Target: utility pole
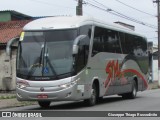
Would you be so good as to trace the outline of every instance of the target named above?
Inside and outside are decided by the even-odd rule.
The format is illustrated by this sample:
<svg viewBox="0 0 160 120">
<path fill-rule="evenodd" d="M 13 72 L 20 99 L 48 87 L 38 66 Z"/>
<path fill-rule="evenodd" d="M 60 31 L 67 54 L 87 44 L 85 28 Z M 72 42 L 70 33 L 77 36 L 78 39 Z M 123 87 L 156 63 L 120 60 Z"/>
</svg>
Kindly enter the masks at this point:
<svg viewBox="0 0 160 120">
<path fill-rule="evenodd" d="M 158 27 L 158 85 L 160 88 L 160 0 L 157 0 L 152 2 L 157 3 L 157 12 L 159 13 L 157 13 Z"/>
<path fill-rule="evenodd" d="M 76 15 L 81 16 L 83 15 L 83 8 L 82 3 L 83 5 L 83 0 L 78 0 L 78 6 L 76 6 Z"/>
</svg>

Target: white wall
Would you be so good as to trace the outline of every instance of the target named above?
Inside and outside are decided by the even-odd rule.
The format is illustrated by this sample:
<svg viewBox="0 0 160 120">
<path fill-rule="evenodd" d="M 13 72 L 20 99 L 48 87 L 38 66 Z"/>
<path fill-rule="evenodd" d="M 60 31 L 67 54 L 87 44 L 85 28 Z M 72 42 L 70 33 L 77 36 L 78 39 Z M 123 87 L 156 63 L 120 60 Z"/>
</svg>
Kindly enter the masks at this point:
<svg viewBox="0 0 160 120">
<path fill-rule="evenodd" d="M 0 50 L 0 89 L 1 91 L 3 89 L 3 85 L 1 84 L 3 84 L 2 79 L 4 78 L 5 70 L 4 59 L 5 61 L 5 50 Z"/>
<path fill-rule="evenodd" d="M 16 52 L 15 50 L 13 51 L 12 52 L 11 60 L 7 62 L 5 62 L 6 58 L 6 54 L 5 49 L 4 50 L 0 50 L 0 90 L 15 90 L 16 82 L 16 66 L 15 68 L 16 62 Z M 8 70 L 11 68 L 11 71 Z M 7 73 L 8 71 L 8 75 Z"/>
<path fill-rule="evenodd" d="M 158 60 L 153 60 L 153 81 L 158 81 Z"/>
</svg>

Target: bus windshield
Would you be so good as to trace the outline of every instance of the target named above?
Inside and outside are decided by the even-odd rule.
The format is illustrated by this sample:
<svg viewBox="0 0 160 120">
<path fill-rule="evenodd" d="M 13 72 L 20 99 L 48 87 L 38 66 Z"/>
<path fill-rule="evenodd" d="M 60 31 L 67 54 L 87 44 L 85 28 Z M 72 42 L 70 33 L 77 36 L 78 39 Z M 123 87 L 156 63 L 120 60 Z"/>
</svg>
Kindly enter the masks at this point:
<svg viewBox="0 0 160 120">
<path fill-rule="evenodd" d="M 59 79 L 64 77 L 71 76 L 71 75 L 73 71 L 73 63 L 72 48 L 74 39 L 77 37 L 77 31 L 78 30 L 75 29 L 71 30 L 65 30 L 45 31 L 34 31 L 30 32 L 30 31 L 25 32 L 23 40 L 19 42 L 18 52 L 17 61 L 17 77 L 18 77 L 30 80 L 42 80 L 42 79 L 46 80 L 50 80 Z"/>
</svg>

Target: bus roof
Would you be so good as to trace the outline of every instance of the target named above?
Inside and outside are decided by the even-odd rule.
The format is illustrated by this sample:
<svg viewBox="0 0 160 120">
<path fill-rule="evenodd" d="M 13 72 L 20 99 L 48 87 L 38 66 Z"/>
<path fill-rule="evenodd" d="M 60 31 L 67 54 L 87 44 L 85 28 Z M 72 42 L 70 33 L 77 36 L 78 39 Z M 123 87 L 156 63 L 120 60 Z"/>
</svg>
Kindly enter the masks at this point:
<svg viewBox="0 0 160 120">
<path fill-rule="evenodd" d="M 144 37 L 144 36 L 141 35 L 134 32 L 134 31 L 120 25 L 113 23 L 109 23 L 95 19 L 95 18 L 84 16 L 60 16 L 58 17 L 53 17 L 41 18 L 33 21 L 24 26 L 23 30 L 26 31 L 35 31 L 48 30 L 52 30 L 67 29 L 71 29 L 79 27 L 85 25 L 94 25 L 106 28 L 108 28 L 110 29 L 119 31 L 136 35 Z"/>
</svg>

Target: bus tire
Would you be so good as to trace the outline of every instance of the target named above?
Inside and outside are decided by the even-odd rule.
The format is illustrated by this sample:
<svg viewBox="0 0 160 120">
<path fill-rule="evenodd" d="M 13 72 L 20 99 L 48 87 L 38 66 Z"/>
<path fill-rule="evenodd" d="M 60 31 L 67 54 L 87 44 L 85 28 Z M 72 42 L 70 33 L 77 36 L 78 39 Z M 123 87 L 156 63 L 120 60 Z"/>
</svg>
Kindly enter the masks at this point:
<svg viewBox="0 0 160 120">
<path fill-rule="evenodd" d="M 97 100 L 97 89 L 95 83 L 93 83 L 91 93 L 91 97 L 88 99 L 84 100 L 85 104 L 88 106 L 94 106 L 96 104 Z"/>
<path fill-rule="evenodd" d="M 104 101 L 103 100 L 103 97 L 98 97 L 97 101 L 100 102 Z"/>
<path fill-rule="evenodd" d="M 52 102 L 48 101 L 38 101 L 39 106 L 42 108 L 49 108 L 50 107 L 50 103 Z"/>
<path fill-rule="evenodd" d="M 135 81 L 136 80 L 133 80 L 132 87 L 132 91 L 128 93 L 122 94 L 122 98 L 128 99 L 132 99 L 136 98 L 137 94 L 138 89 L 137 91 L 137 85 Z"/>
</svg>

